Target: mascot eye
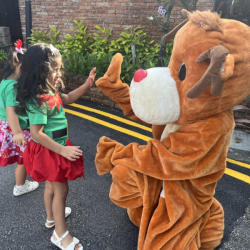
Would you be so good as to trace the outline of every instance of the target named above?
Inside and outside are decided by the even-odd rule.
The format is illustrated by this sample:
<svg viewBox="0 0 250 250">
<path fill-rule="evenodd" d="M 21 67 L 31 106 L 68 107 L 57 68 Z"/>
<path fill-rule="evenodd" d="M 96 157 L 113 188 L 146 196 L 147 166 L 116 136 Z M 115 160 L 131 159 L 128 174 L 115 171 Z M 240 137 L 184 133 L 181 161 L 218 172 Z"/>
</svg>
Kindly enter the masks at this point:
<svg viewBox="0 0 250 250">
<path fill-rule="evenodd" d="M 179 70 L 179 79 L 182 81 L 184 81 L 186 77 L 186 67 L 184 63 L 183 62 Z"/>
</svg>

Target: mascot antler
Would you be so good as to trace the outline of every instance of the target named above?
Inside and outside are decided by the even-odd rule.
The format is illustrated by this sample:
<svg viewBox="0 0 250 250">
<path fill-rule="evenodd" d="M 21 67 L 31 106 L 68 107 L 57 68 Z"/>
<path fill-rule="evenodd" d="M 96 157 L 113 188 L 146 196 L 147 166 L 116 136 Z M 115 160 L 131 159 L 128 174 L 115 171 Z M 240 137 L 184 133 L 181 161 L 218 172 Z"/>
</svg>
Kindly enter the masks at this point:
<svg viewBox="0 0 250 250">
<path fill-rule="evenodd" d="M 212 60 L 211 61 L 210 65 L 206 72 L 200 80 L 187 92 L 186 96 L 191 99 L 196 98 L 211 84 L 211 91 L 212 95 L 220 95 L 222 92 L 223 86 L 222 82 L 227 80 L 233 73 L 234 67 L 234 58 L 229 52 L 223 45 L 219 45 L 210 49 L 199 56 L 196 62 L 200 63 L 208 59 Z M 177 26 L 163 38 L 165 42 L 167 42 L 174 38 L 178 31 L 190 20 L 191 14 L 186 10 L 182 10 L 181 12 L 185 20 Z M 222 31 L 219 24 L 217 22 L 212 28 L 208 25 L 202 23 L 204 22 L 199 22 L 195 25 L 199 28 L 203 28 L 207 31 L 213 30 L 213 29 L 219 32 L 223 32 Z M 206 15 L 210 15 L 209 11 L 204 17 L 204 14 L 198 13 L 198 16 L 201 17 L 201 20 L 206 20 Z M 220 70 L 224 62 L 225 62 L 224 68 L 224 72 L 220 72 Z M 216 15 L 212 17 L 215 19 L 220 17 Z"/>
<path fill-rule="evenodd" d="M 204 92 L 207 87 L 211 84 L 211 91 L 212 95 L 220 95 L 222 91 L 223 87 L 223 85 L 220 74 L 220 70 L 222 65 L 226 58 L 229 53 L 229 52 L 223 45 L 219 45 L 219 46 L 214 47 L 203 53 L 197 58 L 196 63 L 200 63 L 208 59 L 210 59 L 211 60 L 210 65 L 205 73 L 201 79 L 187 92 L 186 96 L 191 99 L 196 98 L 202 93 Z"/>
</svg>

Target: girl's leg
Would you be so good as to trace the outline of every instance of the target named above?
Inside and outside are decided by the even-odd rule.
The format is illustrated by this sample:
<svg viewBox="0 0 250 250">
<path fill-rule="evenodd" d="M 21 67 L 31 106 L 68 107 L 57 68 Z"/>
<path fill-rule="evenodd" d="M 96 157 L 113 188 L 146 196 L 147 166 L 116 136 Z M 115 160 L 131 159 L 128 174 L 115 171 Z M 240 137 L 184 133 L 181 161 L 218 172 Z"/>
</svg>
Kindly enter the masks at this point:
<svg viewBox="0 0 250 250">
<path fill-rule="evenodd" d="M 53 188 L 54 198 L 53 196 L 52 208 L 55 224 L 55 230 L 58 236 L 60 237 L 64 235 L 67 230 L 65 219 L 65 213 L 66 199 L 68 192 L 68 184 L 67 182 L 63 183 L 55 182 L 50 182 Z M 66 248 L 73 241 L 73 237 L 69 234 L 61 241 L 62 245 Z M 78 250 L 81 246 L 80 242 L 75 248 L 75 250 Z M 56 238 L 53 234 L 53 236 L 56 241 Z"/>
<path fill-rule="evenodd" d="M 16 179 L 16 184 L 17 186 L 21 186 L 25 184 L 26 179 L 27 175 L 25 166 L 23 165 L 19 165 L 17 164 L 15 175 Z"/>
<path fill-rule="evenodd" d="M 13 193 L 14 196 L 19 196 L 32 191 L 36 190 L 39 186 L 38 182 L 34 181 L 33 182 L 31 181 L 26 180 L 27 174 L 26 169 L 24 165 L 17 165 L 15 174 L 16 180 L 16 185 L 14 186 Z"/>
<path fill-rule="evenodd" d="M 47 220 L 52 221 L 54 220 L 52 209 L 52 205 L 54 194 L 52 184 L 48 181 L 45 182 L 44 197 L 44 202 L 47 216 Z M 55 223 L 50 223 L 46 222 L 47 226 L 50 226 Z"/>
</svg>

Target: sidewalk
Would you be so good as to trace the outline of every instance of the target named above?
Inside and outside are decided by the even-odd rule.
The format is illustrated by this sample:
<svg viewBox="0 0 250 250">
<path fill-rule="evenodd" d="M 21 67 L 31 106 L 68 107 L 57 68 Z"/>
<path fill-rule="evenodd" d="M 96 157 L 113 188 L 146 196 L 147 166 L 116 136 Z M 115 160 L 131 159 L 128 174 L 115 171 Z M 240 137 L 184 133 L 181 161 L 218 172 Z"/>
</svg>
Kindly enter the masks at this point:
<svg viewBox="0 0 250 250">
<path fill-rule="evenodd" d="M 228 153 L 228 158 L 245 163 L 250 164 L 250 134 L 247 133 L 241 130 L 234 130 L 233 136 L 232 138 L 230 147 Z"/>
<path fill-rule="evenodd" d="M 222 245 L 217 248 L 217 250 L 250 250 L 250 236 L 249 238 L 250 232 L 250 199 L 249 201 L 249 205 L 246 210 L 246 212 L 244 216 L 238 219 L 233 230 L 230 235 L 230 240 L 226 242 Z M 228 152 L 228 158 L 250 164 L 250 134 L 240 130 L 235 130 L 232 139 L 229 151 Z"/>
</svg>

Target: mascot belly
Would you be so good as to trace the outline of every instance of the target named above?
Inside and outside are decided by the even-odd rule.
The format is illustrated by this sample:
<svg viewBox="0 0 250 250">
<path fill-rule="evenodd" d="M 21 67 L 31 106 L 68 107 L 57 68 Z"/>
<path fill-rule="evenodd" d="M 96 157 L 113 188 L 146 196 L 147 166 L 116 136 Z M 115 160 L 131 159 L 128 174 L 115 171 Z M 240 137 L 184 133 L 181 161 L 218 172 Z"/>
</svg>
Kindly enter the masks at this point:
<svg viewBox="0 0 250 250">
<path fill-rule="evenodd" d="M 165 37 L 166 41 L 175 37 L 173 51 L 168 68 L 154 68 L 146 70 L 139 69 L 135 74 L 130 87 L 120 80 L 122 57 L 119 53 L 115 55 L 106 74 L 96 82 L 97 86 L 123 109 L 124 114 L 130 118 L 151 125 L 153 133 L 155 139 L 151 140 L 145 146 L 134 143 L 125 146 L 106 137 L 102 137 L 97 146 L 97 153 L 95 161 L 98 174 L 102 175 L 111 172 L 113 180 L 110 191 L 110 199 L 119 206 L 127 209 L 130 220 L 140 228 L 138 242 L 138 250 L 178 250 L 215 249 L 220 243 L 223 236 L 224 226 L 224 214 L 222 206 L 214 197 L 217 181 L 223 176 L 226 166 L 226 159 L 234 127 L 234 122 L 232 108 L 246 98 L 250 93 L 250 32 L 249 27 L 237 21 L 221 19 L 218 14 L 209 11 L 192 13 L 182 10 L 186 20 Z"/>
</svg>

